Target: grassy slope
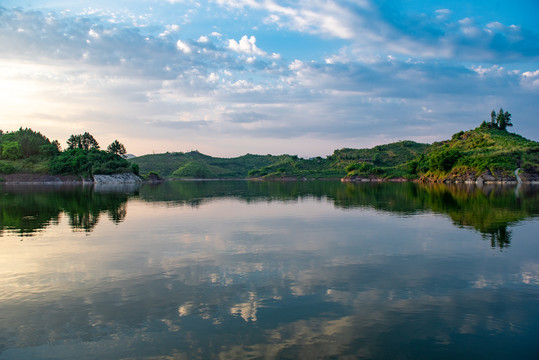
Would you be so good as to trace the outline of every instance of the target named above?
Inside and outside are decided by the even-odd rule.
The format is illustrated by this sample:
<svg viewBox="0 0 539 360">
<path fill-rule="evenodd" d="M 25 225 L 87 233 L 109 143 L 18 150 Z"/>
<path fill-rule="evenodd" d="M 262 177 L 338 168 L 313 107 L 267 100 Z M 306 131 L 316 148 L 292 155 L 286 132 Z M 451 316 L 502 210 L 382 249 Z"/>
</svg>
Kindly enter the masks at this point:
<svg viewBox="0 0 539 360">
<path fill-rule="evenodd" d="M 407 164 L 414 159 L 422 155 L 425 155 L 431 147 L 430 145 L 411 141 L 401 141 L 399 142 L 376 146 L 371 149 L 344 149 L 335 151 L 333 157 L 339 160 L 340 165 L 344 167 L 347 171 L 348 176 L 393 178 L 398 177 L 411 178 L 415 176 L 409 172 Z"/>
<path fill-rule="evenodd" d="M 473 130 L 457 133 L 449 140 L 433 144 L 429 150 L 429 156 L 418 159 L 421 176 L 433 178 L 455 178 L 464 174 L 474 173 L 478 175 L 485 173 L 497 174 L 499 176 L 512 176 L 518 166 L 528 173 L 537 173 L 539 169 L 539 143 L 525 138 L 519 135 L 487 126 L 481 126 Z M 444 169 L 433 168 L 429 161 L 435 153 L 440 153 L 452 151 L 457 155 L 453 165 Z"/>
</svg>

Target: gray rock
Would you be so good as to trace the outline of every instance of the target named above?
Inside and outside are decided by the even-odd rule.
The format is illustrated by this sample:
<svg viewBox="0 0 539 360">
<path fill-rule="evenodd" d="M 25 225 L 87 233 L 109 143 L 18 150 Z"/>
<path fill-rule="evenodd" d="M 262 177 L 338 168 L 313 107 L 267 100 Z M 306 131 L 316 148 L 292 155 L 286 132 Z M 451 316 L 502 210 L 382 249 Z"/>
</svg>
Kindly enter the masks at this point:
<svg viewBox="0 0 539 360">
<path fill-rule="evenodd" d="M 93 177 L 94 183 L 99 184 L 128 184 L 141 183 L 142 179 L 134 174 L 132 173 L 121 173 L 123 174 L 101 175 L 94 175 Z"/>
</svg>

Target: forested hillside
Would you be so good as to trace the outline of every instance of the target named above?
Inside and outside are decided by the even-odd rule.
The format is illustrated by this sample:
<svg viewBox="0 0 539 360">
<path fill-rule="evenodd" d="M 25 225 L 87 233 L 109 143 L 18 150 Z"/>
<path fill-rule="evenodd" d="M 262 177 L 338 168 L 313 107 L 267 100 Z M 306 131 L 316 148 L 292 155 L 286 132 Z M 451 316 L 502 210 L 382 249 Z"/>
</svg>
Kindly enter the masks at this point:
<svg viewBox="0 0 539 360">
<path fill-rule="evenodd" d="M 125 154 L 125 147 L 116 140 L 105 150 L 100 150 L 100 146 L 94 137 L 87 132 L 79 135 L 71 135 L 67 141 L 68 149 L 62 150 L 58 140 L 50 141 L 45 135 L 27 128 L 5 133 L 0 130 L 0 174 L 6 175 L 19 173 L 65 175 L 73 175 L 87 178 L 97 174 L 107 174 L 131 172 L 138 173 L 138 167 L 128 162 L 121 156 Z"/>
<path fill-rule="evenodd" d="M 474 181 L 480 177 L 486 180 L 515 180 L 514 170 L 520 168 L 524 180 L 532 181 L 539 179 L 539 143 L 509 132 L 506 128 L 510 122 L 506 118 L 499 127 L 496 122 L 484 123 L 475 129 L 454 134 L 450 140 L 426 144 L 404 141 L 361 149 L 343 148 L 324 158 L 320 157 L 305 159 L 292 155 L 246 155 L 231 159 L 211 157 L 195 151 L 187 153 L 171 153 L 147 155 L 129 160 L 139 165 L 142 173 L 154 171 L 164 177 L 179 178 L 239 178 L 290 179 L 345 178 L 349 180 L 374 179 L 421 179 L 425 181 Z"/>
</svg>

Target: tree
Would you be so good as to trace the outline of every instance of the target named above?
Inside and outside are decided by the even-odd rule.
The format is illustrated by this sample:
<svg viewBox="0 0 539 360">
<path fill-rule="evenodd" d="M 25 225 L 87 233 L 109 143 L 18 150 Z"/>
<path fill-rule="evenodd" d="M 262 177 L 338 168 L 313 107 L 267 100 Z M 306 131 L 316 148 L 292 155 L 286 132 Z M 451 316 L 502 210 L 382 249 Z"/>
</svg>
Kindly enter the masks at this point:
<svg viewBox="0 0 539 360">
<path fill-rule="evenodd" d="M 56 148 L 57 152 L 60 152 L 61 150 L 61 146 L 58 140 L 54 140 L 50 143 Z"/>
<path fill-rule="evenodd" d="M 514 125 L 511 122 L 511 115 L 510 113 L 506 111 L 504 114 L 505 126 L 509 126 L 510 127 Z M 504 127 L 502 130 L 506 130 Z"/>
<path fill-rule="evenodd" d="M 79 135 L 71 135 L 67 142 L 68 146 L 68 150 L 77 149 L 81 149 L 87 151 L 94 149 L 99 150 L 99 144 L 92 135 L 87 132 L 83 133 L 85 134 Z"/>
<path fill-rule="evenodd" d="M 92 135 L 87 132 L 85 132 L 82 136 L 82 140 L 83 150 L 87 150 L 94 149 L 99 150 L 100 147 L 98 143 Z"/>
<path fill-rule="evenodd" d="M 107 148 L 107 151 L 110 153 L 116 154 L 122 156 L 122 157 L 127 153 L 125 148 L 123 144 L 121 144 L 118 140 L 114 140 Z"/>
<path fill-rule="evenodd" d="M 496 123 L 498 127 L 504 126 L 503 124 L 505 121 L 503 108 L 500 108 L 496 118 Z"/>
<path fill-rule="evenodd" d="M 506 111 L 504 112 L 502 107 L 501 109 L 500 107 L 498 115 L 494 110 L 492 110 L 491 115 L 491 126 L 497 127 L 502 130 L 507 130 L 505 129 L 509 126 L 514 126 L 511 122 L 511 115 L 510 113 Z"/>
<path fill-rule="evenodd" d="M 504 130 L 506 130 L 507 125 L 508 126 L 514 126 L 511 122 L 511 115 L 508 111 L 504 112 L 502 108 L 500 108 L 499 112 L 496 118 L 496 122 L 499 129 Z"/>
<path fill-rule="evenodd" d="M 82 147 L 82 136 L 80 135 L 71 135 L 67 141 L 68 148 L 66 149 L 70 150 L 77 149 L 81 149 Z"/>
</svg>

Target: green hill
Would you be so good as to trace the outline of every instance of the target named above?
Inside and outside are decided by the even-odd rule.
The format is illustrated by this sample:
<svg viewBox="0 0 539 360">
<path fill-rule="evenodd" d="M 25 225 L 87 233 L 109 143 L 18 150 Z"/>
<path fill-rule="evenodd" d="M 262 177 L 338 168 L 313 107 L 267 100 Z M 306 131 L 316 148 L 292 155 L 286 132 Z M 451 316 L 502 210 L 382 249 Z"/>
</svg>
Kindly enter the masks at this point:
<svg viewBox="0 0 539 360">
<path fill-rule="evenodd" d="M 514 173 L 518 167 L 528 176 L 535 176 L 539 171 L 539 143 L 484 123 L 480 127 L 466 132 L 462 131 L 453 135 L 452 139 L 432 144 L 427 153 L 415 159 L 408 164 L 412 172 L 427 180 L 473 180 L 481 176 L 486 180 L 515 180 Z"/>
<path fill-rule="evenodd" d="M 377 146 L 371 149 L 345 149 L 337 150 L 331 155 L 325 158 L 319 157 L 308 159 L 303 159 L 293 155 L 255 155 L 249 154 L 234 158 L 220 158 L 208 156 L 196 151 L 185 153 L 170 153 L 147 155 L 130 159 L 131 162 L 138 164 L 142 173 L 157 172 L 160 176 L 176 178 L 257 178 L 341 178 L 351 171 L 367 164 L 372 168 L 378 169 L 379 174 L 414 158 L 425 151 L 430 145 L 416 143 L 412 141 L 402 141 L 396 143 Z"/>
<path fill-rule="evenodd" d="M 110 149 L 106 151 L 100 150 L 97 141 L 88 133 L 71 137 L 68 141 L 77 140 L 68 149 L 61 151 L 59 142 L 55 140 L 51 142 L 48 138 L 40 133 L 27 128 L 5 133 L 0 130 L 0 175 L 21 174 L 66 175 L 72 175 L 87 178 L 95 174 L 107 174 L 131 172 L 137 172 L 136 166 L 134 167 L 126 160 Z"/>
<path fill-rule="evenodd" d="M 138 164 L 141 173 L 157 172 L 161 177 L 184 178 L 197 178 L 201 179 L 216 178 L 247 178 L 250 170 L 265 167 L 279 162 L 291 157 L 288 155 L 275 156 L 269 155 L 256 155 L 248 154 L 234 158 L 221 158 L 208 156 L 196 151 L 192 151 L 187 153 L 179 152 L 146 155 L 130 159 L 131 162 Z"/>
<path fill-rule="evenodd" d="M 157 172 L 163 177 L 180 178 L 253 178 L 278 179 L 289 178 L 293 179 L 342 178 L 353 181 L 364 179 L 421 179 L 425 181 L 474 181 L 481 176 L 486 180 L 515 180 L 514 173 L 517 168 L 522 168 L 524 180 L 534 180 L 539 171 L 539 143 L 485 123 L 476 129 L 457 133 L 449 140 L 428 144 L 417 143 L 412 141 L 403 141 L 362 149 L 343 148 L 324 158 L 320 157 L 305 159 L 292 155 L 253 155 L 249 154 L 235 158 L 216 158 L 194 151 L 187 153 L 171 153 L 147 155 L 129 160 L 138 164 L 142 173 Z"/>
</svg>

